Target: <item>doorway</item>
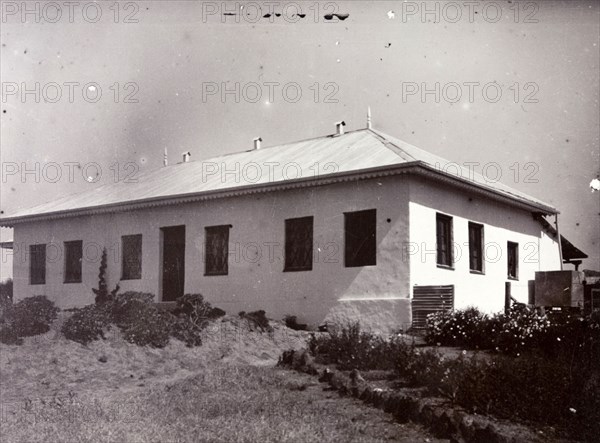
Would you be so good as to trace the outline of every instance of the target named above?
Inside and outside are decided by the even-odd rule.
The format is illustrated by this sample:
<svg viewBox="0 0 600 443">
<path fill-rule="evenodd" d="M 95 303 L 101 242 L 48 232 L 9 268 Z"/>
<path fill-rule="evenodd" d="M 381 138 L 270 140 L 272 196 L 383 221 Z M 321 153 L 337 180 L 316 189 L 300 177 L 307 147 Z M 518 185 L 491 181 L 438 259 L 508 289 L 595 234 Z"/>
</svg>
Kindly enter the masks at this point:
<svg viewBox="0 0 600 443">
<path fill-rule="evenodd" d="M 162 294 L 161 301 L 174 301 L 184 294 L 185 270 L 185 225 L 178 226 L 166 227 L 161 228 L 162 246 L 162 265 L 161 280 Z"/>
</svg>

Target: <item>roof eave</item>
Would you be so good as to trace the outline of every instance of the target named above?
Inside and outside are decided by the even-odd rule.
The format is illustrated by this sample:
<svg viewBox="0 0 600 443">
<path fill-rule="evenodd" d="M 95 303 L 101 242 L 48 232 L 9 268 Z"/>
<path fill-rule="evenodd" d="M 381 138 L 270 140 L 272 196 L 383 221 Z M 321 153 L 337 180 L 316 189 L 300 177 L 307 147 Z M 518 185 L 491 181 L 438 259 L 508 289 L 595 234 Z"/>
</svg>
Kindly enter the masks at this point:
<svg viewBox="0 0 600 443">
<path fill-rule="evenodd" d="M 17 224 L 50 219 L 55 219 L 124 211 L 150 207 L 156 207 L 198 201 L 232 197 L 251 194 L 322 185 L 357 180 L 361 180 L 405 173 L 411 173 L 436 179 L 443 182 L 484 195 L 495 200 L 533 212 L 539 212 L 546 215 L 559 213 L 556 209 L 548 205 L 526 200 L 519 197 L 503 193 L 475 182 L 439 170 L 421 161 L 415 161 L 404 163 L 322 175 L 318 177 L 302 178 L 283 181 L 229 188 L 218 190 L 150 198 L 97 206 L 21 216 L 0 218 L 0 227 L 13 227 Z"/>
</svg>

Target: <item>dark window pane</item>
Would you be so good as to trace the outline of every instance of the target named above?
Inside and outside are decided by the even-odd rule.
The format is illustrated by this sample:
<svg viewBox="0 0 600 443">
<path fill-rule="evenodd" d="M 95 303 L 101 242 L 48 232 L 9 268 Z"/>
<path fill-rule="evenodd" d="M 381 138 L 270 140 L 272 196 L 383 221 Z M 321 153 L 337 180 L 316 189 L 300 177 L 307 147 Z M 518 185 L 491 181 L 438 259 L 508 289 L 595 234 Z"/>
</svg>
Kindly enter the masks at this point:
<svg viewBox="0 0 600 443">
<path fill-rule="evenodd" d="M 224 225 L 205 228 L 206 237 L 205 252 L 205 275 L 228 275 L 228 257 L 229 235 L 230 225 Z"/>
<path fill-rule="evenodd" d="M 507 273 L 509 278 L 518 279 L 518 243 L 508 242 L 507 245 Z"/>
<path fill-rule="evenodd" d="M 81 282 L 82 274 L 82 241 L 70 241 L 64 243 L 65 247 L 65 270 L 64 283 L 74 283 Z"/>
<path fill-rule="evenodd" d="M 30 285 L 45 284 L 46 274 L 46 244 L 38 244 L 36 245 L 30 245 Z"/>
<path fill-rule="evenodd" d="M 442 214 L 436 214 L 436 230 L 437 260 L 437 264 L 445 266 L 453 266 L 452 247 L 452 217 L 446 216 Z"/>
<path fill-rule="evenodd" d="M 483 271 L 483 226 L 478 224 L 473 223 L 469 223 L 469 249 L 470 269 L 477 271 Z"/>
<path fill-rule="evenodd" d="M 313 254 L 313 216 L 285 220 L 285 271 L 297 271 L 312 270 Z"/>
<path fill-rule="evenodd" d="M 345 213 L 345 267 L 358 267 L 363 266 L 376 265 L 376 209 L 355 212 Z"/>
<path fill-rule="evenodd" d="M 122 236 L 122 249 L 123 253 L 122 268 L 122 280 L 141 279 L 142 267 L 142 234 L 136 235 Z"/>
</svg>

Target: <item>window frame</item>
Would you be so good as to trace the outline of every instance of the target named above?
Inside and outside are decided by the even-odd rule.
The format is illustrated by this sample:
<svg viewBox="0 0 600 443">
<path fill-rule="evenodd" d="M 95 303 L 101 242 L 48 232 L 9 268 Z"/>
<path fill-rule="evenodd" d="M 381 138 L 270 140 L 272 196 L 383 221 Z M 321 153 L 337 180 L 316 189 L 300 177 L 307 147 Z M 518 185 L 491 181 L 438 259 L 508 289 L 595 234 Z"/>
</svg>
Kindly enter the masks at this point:
<svg viewBox="0 0 600 443">
<path fill-rule="evenodd" d="M 519 280 L 519 275 L 518 277 L 519 271 L 519 246 L 518 242 L 507 241 L 507 278 L 510 280 Z M 511 268 L 511 251 L 515 252 L 514 253 L 514 259 L 513 257 L 514 265 L 514 275 L 511 274 L 512 269 Z"/>
<path fill-rule="evenodd" d="M 285 240 L 284 247 L 284 267 L 283 272 L 292 272 L 313 271 L 314 235 L 314 216 L 304 216 L 306 217 L 301 217 L 285 219 L 284 235 Z M 290 263 L 290 259 L 293 255 L 292 250 L 293 245 L 291 231 L 295 224 L 304 227 L 308 226 L 310 234 L 310 244 L 307 251 L 301 251 L 303 255 L 309 257 L 309 262 L 294 266 Z M 295 246 L 303 248 L 306 244 L 300 244 Z M 305 225 L 302 223 L 308 223 Z"/>
<path fill-rule="evenodd" d="M 468 225 L 469 256 L 469 269 L 471 273 L 480 274 L 485 274 L 484 246 L 484 226 L 485 225 L 473 222 L 469 222 Z M 474 254 L 473 254 L 476 248 L 478 248 L 478 263 L 479 269 L 473 266 Z M 472 244 L 472 232 L 477 232 L 478 244 Z"/>
<path fill-rule="evenodd" d="M 65 257 L 64 258 L 64 278 L 63 283 L 67 284 L 76 283 L 82 283 L 83 265 L 83 240 L 74 240 L 72 241 L 65 241 L 64 244 Z M 74 277 L 68 278 L 70 274 L 69 272 L 69 249 L 74 246 L 78 246 L 80 254 L 79 255 L 79 260 L 78 271 Z"/>
<path fill-rule="evenodd" d="M 46 254 L 47 248 L 46 244 L 31 244 L 29 247 L 29 256 L 30 260 L 29 269 L 29 285 L 42 285 L 46 284 Z M 42 256 L 40 260 L 40 253 Z M 34 250 L 39 249 L 36 251 Z"/>
<path fill-rule="evenodd" d="M 205 227 L 204 250 L 204 276 L 222 276 L 229 275 L 229 245 L 230 231 L 233 225 L 229 224 L 230 225 L 214 225 Z M 216 270 L 209 270 L 208 265 L 209 267 L 209 236 L 214 235 L 220 231 L 225 233 L 224 250 L 220 253 L 225 256 L 223 261 L 224 265 L 222 269 Z M 216 259 L 211 259 L 211 263 L 216 261 Z"/>
<path fill-rule="evenodd" d="M 344 212 L 344 267 L 349 268 L 371 266 L 377 266 L 377 209 L 368 209 L 348 212 Z M 359 219 L 359 217 L 364 217 L 360 222 L 364 227 L 365 221 L 370 214 L 372 214 L 373 219 L 368 221 L 372 222 L 372 233 L 370 232 L 365 235 L 357 250 L 352 253 L 350 246 L 356 246 L 357 240 L 349 237 L 356 232 L 349 230 L 349 225 Z M 364 253 L 359 255 L 364 246 L 367 239 L 372 243 Z M 368 256 L 362 256 L 368 253 Z M 368 239 L 372 236 L 371 240 Z"/>
<path fill-rule="evenodd" d="M 453 238 L 453 217 L 442 213 L 436 213 L 436 263 L 437 267 L 447 269 L 454 270 L 454 261 Z M 447 239 L 440 239 L 440 223 L 444 223 L 448 225 Z M 442 257 L 446 257 L 448 260 L 441 260 Z M 443 263 L 443 261 L 447 261 L 450 263 Z M 441 248 L 445 245 L 445 249 Z"/>
<path fill-rule="evenodd" d="M 142 280 L 143 252 L 143 239 L 142 234 L 131 234 L 121 236 L 121 246 L 122 250 L 121 265 L 121 280 Z M 136 269 L 137 273 L 132 273 L 130 269 L 126 273 L 126 267 L 131 261 L 127 260 L 126 241 L 133 240 L 139 241 L 139 259 L 137 260 L 139 269 Z"/>
</svg>

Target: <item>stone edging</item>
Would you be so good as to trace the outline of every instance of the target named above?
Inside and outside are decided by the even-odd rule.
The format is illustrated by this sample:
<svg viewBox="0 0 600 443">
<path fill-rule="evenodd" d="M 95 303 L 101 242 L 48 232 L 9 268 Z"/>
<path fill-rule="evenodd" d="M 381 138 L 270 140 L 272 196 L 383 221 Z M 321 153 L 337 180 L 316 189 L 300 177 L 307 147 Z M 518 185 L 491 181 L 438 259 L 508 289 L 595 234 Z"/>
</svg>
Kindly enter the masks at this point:
<svg viewBox="0 0 600 443">
<path fill-rule="evenodd" d="M 348 375 L 340 371 L 315 363 L 313 358 L 306 349 L 297 351 L 291 350 L 285 351 L 280 358 L 278 366 L 285 367 L 309 374 L 319 376 L 319 381 L 327 383 L 341 394 L 352 396 L 393 415 L 398 422 L 403 423 L 410 421 L 424 425 L 438 438 L 449 438 L 452 442 L 463 443 L 479 442 L 494 443 L 517 443 L 525 441 L 536 443 L 546 441 L 525 426 L 511 425 L 510 433 L 492 418 L 479 415 L 468 414 L 465 410 L 445 404 L 442 399 L 430 397 L 426 398 L 418 398 L 399 391 L 389 391 L 371 387 L 360 375 L 357 370 Z"/>
</svg>

